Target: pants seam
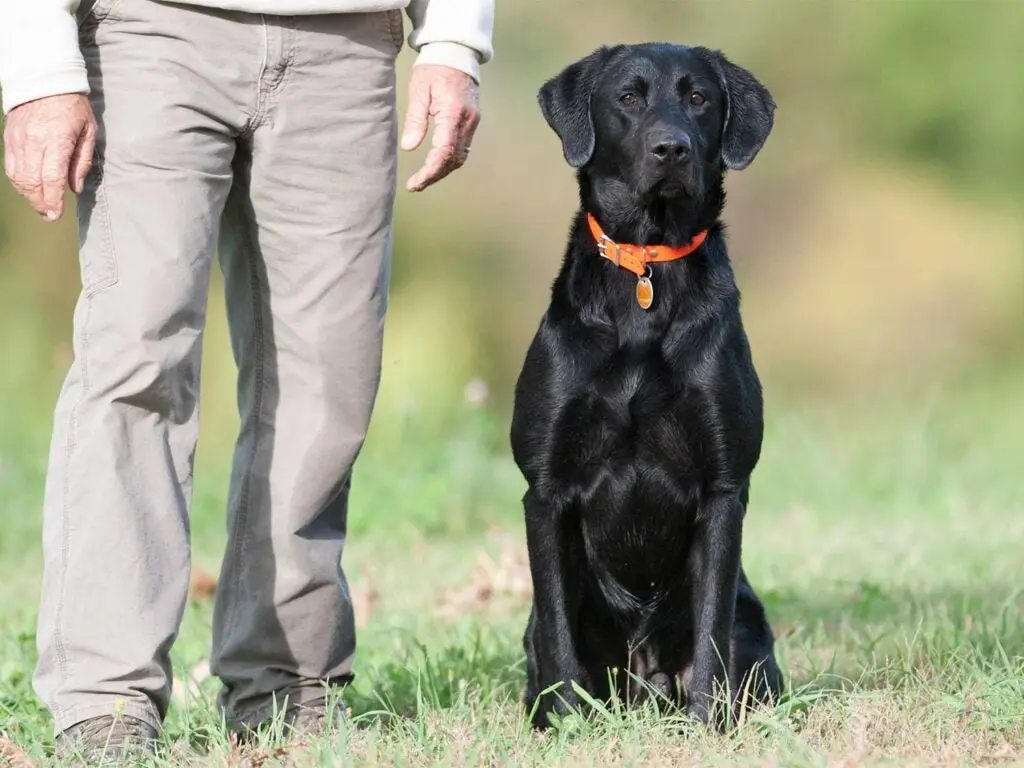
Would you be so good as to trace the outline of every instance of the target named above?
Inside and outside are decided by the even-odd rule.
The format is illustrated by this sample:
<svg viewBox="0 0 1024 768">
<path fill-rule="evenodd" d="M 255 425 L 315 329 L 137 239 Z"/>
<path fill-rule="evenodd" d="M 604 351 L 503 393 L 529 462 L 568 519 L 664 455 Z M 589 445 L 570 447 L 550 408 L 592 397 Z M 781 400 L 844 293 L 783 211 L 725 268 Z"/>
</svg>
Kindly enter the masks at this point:
<svg viewBox="0 0 1024 768">
<path fill-rule="evenodd" d="M 70 522 L 69 507 L 72 461 L 77 446 L 78 412 L 90 389 L 88 370 L 89 340 L 88 335 L 88 326 L 91 318 L 93 302 L 91 297 L 84 298 L 86 308 L 82 322 L 81 334 L 80 379 L 80 393 L 69 414 L 64 453 L 64 480 L 62 488 L 61 511 L 61 523 L 60 572 L 58 590 L 59 596 L 54 625 L 54 645 L 57 658 L 61 686 L 66 685 L 68 680 L 68 661 L 65 647 L 63 626 L 66 600 L 67 576 L 70 554 Z M 61 708 L 55 704 L 55 709 L 59 712 Z"/>
</svg>

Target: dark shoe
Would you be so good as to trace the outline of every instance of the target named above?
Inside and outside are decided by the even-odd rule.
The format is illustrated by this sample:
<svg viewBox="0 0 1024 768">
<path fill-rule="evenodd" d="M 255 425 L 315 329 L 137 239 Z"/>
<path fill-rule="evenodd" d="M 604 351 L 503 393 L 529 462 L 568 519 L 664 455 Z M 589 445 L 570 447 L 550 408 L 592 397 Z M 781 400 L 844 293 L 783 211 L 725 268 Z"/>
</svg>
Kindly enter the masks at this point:
<svg viewBox="0 0 1024 768">
<path fill-rule="evenodd" d="M 335 734 L 346 718 L 347 713 L 342 699 L 334 697 L 330 702 L 325 698 L 288 706 L 284 713 L 251 725 L 240 724 L 235 726 L 234 731 L 241 744 L 254 743 L 260 730 L 269 726 L 273 732 L 280 727 L 280 735 L 287 740 L 302 740 Z"/>
<path fill-rule="evenodd" d="M 345 705 L 339 697 L 329 703 L 327 699 L 320 699 L 289 707 L 286 711 L 284 717 L 286 728 L 290 729 L 292 738 L 313 737 L 319 737 L 326 734 L 333 735 L 343 723 L 346 717 Z"/>
<path fill-rule="evenodd" d="M 158 734 L 151 725 L 134 717 L 122 715 L 108 715 L 91 718 L 69 728 L 57 735 L 55 755 L 62 764 L 94 764 L 106 761 L 122 761 L 133 758 L 139 759 L 154 756 Z"/>
</svg>

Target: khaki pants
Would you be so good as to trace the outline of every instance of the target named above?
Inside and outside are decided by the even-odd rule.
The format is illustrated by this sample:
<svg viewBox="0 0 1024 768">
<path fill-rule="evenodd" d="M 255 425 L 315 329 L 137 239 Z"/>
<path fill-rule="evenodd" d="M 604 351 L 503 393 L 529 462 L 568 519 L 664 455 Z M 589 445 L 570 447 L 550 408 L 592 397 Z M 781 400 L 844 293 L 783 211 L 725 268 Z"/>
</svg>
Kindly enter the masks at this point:
<svg viewBox="0 0 1024 768">
<path fill-rule="evenodd" d="M 190 571 L 188 511 L 197 434 L 201 348 L 212 258 L 218 252 L 225 281 L 241 419 L 228 500 L 229 539 L 215 605 L 212 668 L 225 684 L 222 702 L 230 722 L 244 725 L 264 718 L 284 696 L 292 704 L 324 696 L 324 681 L 347 681 L 355 648 L 352 607 L 341 565 L 351 468 L 363 441 L 378 385 L 396 179 L 395 58 L 403 42 L 399 12 L 297 17 L 266 17 L 139 0 L 101 0 L 81 11 L 81 35 L 100 129 L 98 163 L 79 202 L 82 293 L 74 315 L 74 359 L 56 408 L 44 513 L 45 568 L 38 631 L 37 693 L 53 713 L 58 732 L 89 717 L 120 711 L 158 725 L 168 709 L 171 676 L 169 653 L 183 615 Z"/>
</svg>

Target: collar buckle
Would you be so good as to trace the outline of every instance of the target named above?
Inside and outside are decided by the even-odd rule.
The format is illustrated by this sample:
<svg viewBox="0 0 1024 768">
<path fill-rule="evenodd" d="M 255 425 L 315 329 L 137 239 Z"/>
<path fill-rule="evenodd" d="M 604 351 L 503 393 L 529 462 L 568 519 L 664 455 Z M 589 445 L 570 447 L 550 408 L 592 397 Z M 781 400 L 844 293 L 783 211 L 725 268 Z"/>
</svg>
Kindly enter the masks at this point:
<svg viewBox="0 0 1024 768">
<path fill-rule="evenodd" d="M 616 266 L 621 266 L 621 246 L 603 234 L 597 242 L 597 247 L 601 255 L 610 258 L 607 252 L 609 244 L 614 246 L 615 252 L 614 263 L 615 261 Z"/>
</svg>

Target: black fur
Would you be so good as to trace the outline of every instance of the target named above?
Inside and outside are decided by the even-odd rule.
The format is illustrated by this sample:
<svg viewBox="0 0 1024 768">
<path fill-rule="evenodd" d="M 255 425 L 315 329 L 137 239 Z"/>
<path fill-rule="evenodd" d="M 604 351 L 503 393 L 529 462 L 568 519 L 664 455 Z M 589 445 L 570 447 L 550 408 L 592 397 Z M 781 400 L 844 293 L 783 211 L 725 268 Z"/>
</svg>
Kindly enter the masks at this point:
<svg viewBox="0 0 1024 768">
<path fill-rule="evenodd" d="M 564 262 L 517 384 L 511 439 L 514 456 L 529 485 L 524 503 L 534 602 L 524 640 L 529 669 L 525 702 L 537 727 L 548 725 L 548 714 L 579 704 L 573 682 L 600 699 L 616 693 L 638 702 L 648 687 L 686 704 L 689 712 L 707 723 L 713 717 L 711 700 L 728 686 L 735 705 L 748 687 L 753 701 L 771 701 L 782 688 L 771 628 L 741 566 L 741 537 L 751 475 L 760 455 L 763 428 L 762 393 L 740 317 L 739 298 L 722 231 L 724 171 L 746 167 L 761 149 L 772 127 L 775 105 L 764 85 L 716 51 L 665 44 L 602 47 L 543 85 L 538 97 L 543 116 L 561 139 L 566 162 L 577 169 L 581 204 L 572 227 Z M 584 221 L 593 212 L 609 237 L 623 244 L 679 246 L 706 228 L 710 236 L 696 252 L 681 261 L 653 265 L 654 305 L 645 312 L 635 301 L 636 276 L 602 258 Z"/>
</svg>

